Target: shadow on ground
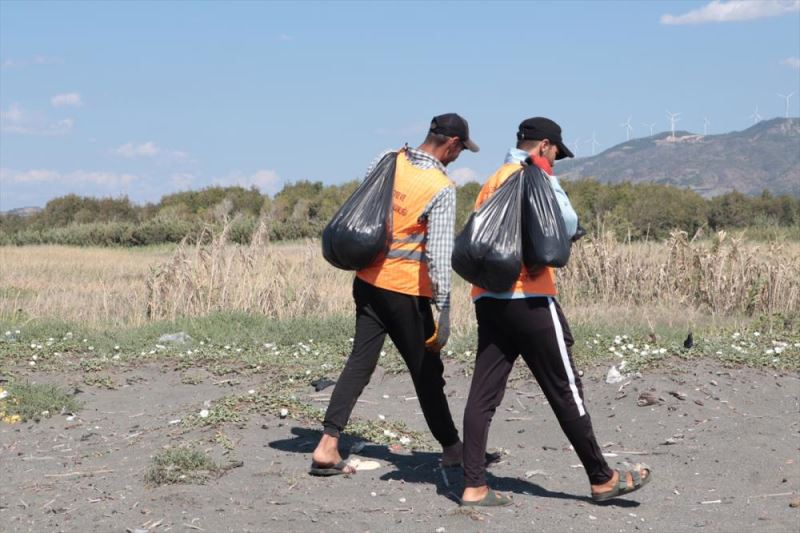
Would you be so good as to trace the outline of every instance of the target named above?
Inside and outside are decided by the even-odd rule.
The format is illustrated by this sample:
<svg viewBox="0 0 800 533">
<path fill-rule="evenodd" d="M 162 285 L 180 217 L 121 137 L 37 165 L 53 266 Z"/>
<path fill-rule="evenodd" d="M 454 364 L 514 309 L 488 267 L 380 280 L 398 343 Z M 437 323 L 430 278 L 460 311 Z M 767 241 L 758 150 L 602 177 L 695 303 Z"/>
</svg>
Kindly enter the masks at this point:
<svg viewBox="0 0 800 533">
<path fill-rule="evenodd" d="M 379 479 L 402 481 L 406 483 L 424 483 L 434 485 L 438 494 L 458 504 L 463 485 L 463 470 L 459 467 L 441 468 L 439 461 L 440 453 L 417 451 L 395 453 L 385 445 L 367 444 L 358 453 L 359 457 L 374 459 L 395 466 L 393 470 L 382 475 Z M 487 484 L 498 491 L 535 497 L 578 501 L 594 503 L 589 496 L 578 495 L 548 490 L 541 486 L 519 478 L 500 476 L 487 472 Z M 266 445 L 272 448 L 286 452 L 308 454 L 310 463 L 310 455 L 322 435 L 322 431 L 301 427 L 294 427 L 290 430 L 294 437 L 272 441 Z M 344 433 L 340 436 L 340 449 L 343 459 L 347 459 L 352 445 L 362 440 L 357 437 Z M 626 508 L 634 508 L 640 505 L 637 501 L 612 499 L 602 505 L 615 505 Z"/>
</svg>

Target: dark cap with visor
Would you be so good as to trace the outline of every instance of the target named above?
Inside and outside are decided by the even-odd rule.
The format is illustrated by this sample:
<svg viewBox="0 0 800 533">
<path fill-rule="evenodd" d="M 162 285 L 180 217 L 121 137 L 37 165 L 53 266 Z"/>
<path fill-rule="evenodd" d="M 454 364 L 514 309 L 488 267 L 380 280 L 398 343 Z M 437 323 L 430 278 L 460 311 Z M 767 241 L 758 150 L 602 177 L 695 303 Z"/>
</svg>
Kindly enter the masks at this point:
<svg viewBox="0 0 800 533">
<path fill-rule="evenodd" d="M 575 156 L 566 146 L 563 141 L 561 133 L 561 128 L 556 122 L 544 117 L 535 117 L 524 120 L 519 126 L 517 136 L 517 140 L 542 140 L 547 139 L 558 147 L 558 153 L 555 159 L 559 160 L 567 157 L 571 158 Z"/>
<path fill-rule="evenodd" d="M 449 137 L 458 137 L 467 149 L 473 152 L 479 152 L 479 147 L 469 137 L 469 129 L 467 121 L 456 113 L 448 113 L 437 116 L 432 119 L 429 132 L 442 135 Z"/>
</svg>

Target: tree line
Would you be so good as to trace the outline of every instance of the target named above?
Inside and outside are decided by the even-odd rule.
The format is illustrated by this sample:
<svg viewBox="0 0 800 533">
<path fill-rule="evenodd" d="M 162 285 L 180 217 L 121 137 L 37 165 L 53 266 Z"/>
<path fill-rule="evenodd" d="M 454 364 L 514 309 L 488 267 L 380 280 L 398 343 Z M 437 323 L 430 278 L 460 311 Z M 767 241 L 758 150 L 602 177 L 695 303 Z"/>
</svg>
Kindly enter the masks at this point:
<svg viewBox="0 0 800 533">
<path fill-rule="evenodd" d="M 204 228 L 219 228 L 225 219 L 230 221 L 230 237 L 234 242 L 247 243 L 261 220 L 267 221 L 269 238 L 276 241 L 318 237 L 331 217 L 358 185 L 356 181 L 338 185 L 324 185 L 320 182 L 301 181 L 287 185 L 273 197 L 261 194 L 257 188 L 215 187 L 166 195 L 157 203 L 136 205 L 127 198 L 98 198 L 69 195 L 53 199 L 38 213 L 27 216 L 0 214 L 0 245 L 55 244 L 107 246 L 137 246 L 178 242 L 185 238 L 194 241 L 202 237 Z M 590 232 L 602 229 L 614 231 L 620 239 L 663 239 L 676 229 L 688 232 L 747 229 L 755 238 L 775 236 L 800 240 L 800 198 L 789 196 L 775 196 L 766 191 L 754 198 L 734 191 L 708 200 L 691 190 L 658 184 L 604 184 L 592 179 L 562 182 L 584 227 Z M 480 187 L 479 183 L 468 183 L 457 188 L 457 229 L 463 227 L 471 212 Z"/>
</svg>

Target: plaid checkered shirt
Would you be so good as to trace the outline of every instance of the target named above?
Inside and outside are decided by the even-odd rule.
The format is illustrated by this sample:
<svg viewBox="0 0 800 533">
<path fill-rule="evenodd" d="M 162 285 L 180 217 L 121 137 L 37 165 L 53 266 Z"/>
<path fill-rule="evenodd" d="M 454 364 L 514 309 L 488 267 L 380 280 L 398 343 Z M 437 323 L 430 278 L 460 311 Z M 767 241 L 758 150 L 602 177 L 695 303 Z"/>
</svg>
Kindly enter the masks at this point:
<svg viewBox="0 0 800 533">
<path fill-rule="evenodd" d="M 434 196 L 424 209 L 420 219 L 427 219 L 428 225 L 428 232 L 425 240 L 424 259 L 427 263 L 433 291 L 433 302 L 440 312 L 450 307 L 451 271 L 451 256 L 453 247 L 455 219 L 456 200 L 455 185 L 444 188 Z M 416 167 L 422 169 L 436 168 L 447 176 L 447 172 L 445 166 L 433 156 L 423 151 L 407 146 L 409 161 Z M 394 150 L 387 150 L 378 155 L 370 165 L 366 173 L 367 176 L 382 158 Z"/>
</svg>

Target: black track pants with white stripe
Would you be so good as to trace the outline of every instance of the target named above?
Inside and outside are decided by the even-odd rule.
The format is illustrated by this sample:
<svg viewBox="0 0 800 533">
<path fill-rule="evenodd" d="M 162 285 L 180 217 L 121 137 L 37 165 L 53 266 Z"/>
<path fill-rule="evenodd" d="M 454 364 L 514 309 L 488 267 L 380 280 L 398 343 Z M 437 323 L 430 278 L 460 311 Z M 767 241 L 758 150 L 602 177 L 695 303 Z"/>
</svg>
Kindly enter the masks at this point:
<svg viewBox="0 0 800 533">
<path fill-rule="evenodd" d="M 607 482 L 613 474 L 603 457 L 594 435 L 591 420 L 584 406 L 582 386 L 571 357 L 570 348 L 574 342 L 566 320 L 559 305 L 553 298 L 541 297 L 508 300 L 483 297 L 475 303 L 478 326 L 478 352 L 471 386 L 464 416 L 464 457 L 463 462 L 466 487 L 486 486 L 485 471 L 485 451 L 492 418 L 504 395 L 508 378 L 517 356 L 521 355 L 541 387 L 565 434 L 577 453 L 588 475 L 591 485 Z"/>
</svg>

